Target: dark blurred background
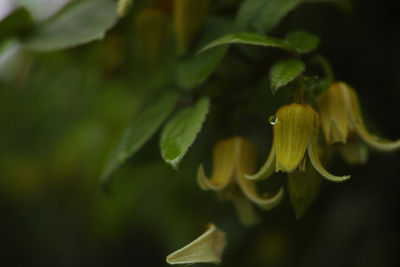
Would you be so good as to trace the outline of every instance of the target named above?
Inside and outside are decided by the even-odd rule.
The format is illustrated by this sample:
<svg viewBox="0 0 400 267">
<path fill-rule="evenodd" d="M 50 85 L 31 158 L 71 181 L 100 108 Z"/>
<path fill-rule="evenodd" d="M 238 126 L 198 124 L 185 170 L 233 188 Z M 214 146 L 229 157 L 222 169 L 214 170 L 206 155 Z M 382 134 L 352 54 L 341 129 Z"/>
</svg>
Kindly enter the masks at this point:
<svg viewBox="0 0 400 267">
<path fill-rule="evenodd" d="M 361 166 L 348 166 L 339 159 L 334 159 L 332 167 L 339 173 L 350 173 L 353 177 L 344 184 L 323 183 L 319 196 L 304 217 L 297 221 L 287 197 L 279 207 L 269 212 L 259 212 L 263 219 L 261 224 L 250 228 L 240 225 L 231 203 L 219 202 L 212 192 L 203 192 L 197 186 L 195 175 L 199 162 L 210 161 L 212 144 L 206 141 L 211 132 L 206 128 L 187 155 L 178 171 L 174 171 L 160 160 L 157 135 L 115 175 L 111 193 L 106 194 L 101 190 L 99 179 L 102 167 L 112 146 L 143 103 L 146 88 L 135 85 L 135 57 L 131 51 L 136 48 L 132 17 L 127 16 L 102 41 L 60 52 L 19 54 L 17 67 L 1 68 L 0 99 L 0 266 L 166 266 L 165 256 L 201 234 L 207 223 L 213 222 L 227 233 L 228 243 L 222 266 L 398 266 L 400 177 L 400 153 L 387 154 L 370 153 L 368 163 Z M 304 29 L 319 35 L 322 41 L 319 51 L 331 62 L 337 79 L 345 81 L 354 87 L 359 95 L 364 112 L 373 126 L 386 137 L 393 140 L 400 137 L 399 101 L 400 97 L 400 39 L 399 34 L 400 18 L 395 1 L 354 0 L 352 11 L 345 11 L 322 3 L 304 4 L 289 15 L 275 32 L 290 28 Z M 268 89 L 257 89 L 267 98 L 273 98 Z M 2 53 L 15 47 L 2 47 Z M 267 117 L 275 111 L 271 109 L 263 116 Z M 207 148 L 198 144 L 207 144 Z"/>
</svg>

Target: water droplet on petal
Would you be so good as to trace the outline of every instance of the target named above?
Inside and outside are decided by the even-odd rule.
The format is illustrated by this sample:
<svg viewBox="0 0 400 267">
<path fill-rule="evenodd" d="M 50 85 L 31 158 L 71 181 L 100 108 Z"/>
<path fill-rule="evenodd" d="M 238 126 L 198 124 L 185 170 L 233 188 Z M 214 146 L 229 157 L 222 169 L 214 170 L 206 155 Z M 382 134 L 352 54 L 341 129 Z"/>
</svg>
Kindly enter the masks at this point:
<svg viewBox="0 0 400 267">
<path fill-rule="evenodd" d="M 276 125 L 278 121 L 278 118 L 275 116 L 273 115 L 268 118 L 270 119 L 268 119 L 270 124 L 272 125 Z"/>
</svg>

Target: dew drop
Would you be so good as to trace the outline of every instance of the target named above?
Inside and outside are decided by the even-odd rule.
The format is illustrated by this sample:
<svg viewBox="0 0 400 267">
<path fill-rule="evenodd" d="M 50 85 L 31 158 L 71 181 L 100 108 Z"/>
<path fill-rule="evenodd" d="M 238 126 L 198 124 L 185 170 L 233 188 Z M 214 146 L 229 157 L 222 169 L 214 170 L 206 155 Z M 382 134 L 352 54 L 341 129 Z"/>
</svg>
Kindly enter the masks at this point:
<svg viewBox="0 0 400 267">
<path fill-rule="evenodd" d="M 272 125 L 276 125 L 278 121 L 278 118 L 275 116 L 273 115 L 268 118 L 270 119 L 268 119 L 270 124 Z"/>
</svg>

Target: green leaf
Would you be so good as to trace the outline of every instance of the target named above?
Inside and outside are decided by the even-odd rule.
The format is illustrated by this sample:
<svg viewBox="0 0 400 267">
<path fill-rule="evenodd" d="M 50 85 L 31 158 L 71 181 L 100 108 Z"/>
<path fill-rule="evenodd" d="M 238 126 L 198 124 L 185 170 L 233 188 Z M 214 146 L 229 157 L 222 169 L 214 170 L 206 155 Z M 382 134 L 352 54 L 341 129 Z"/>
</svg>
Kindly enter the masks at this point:
<svg viewBox="0 0 400 267">
<path fill-rule="evenodd" d="M 305 79 L 304 84 L 305 87 L 311 96 L 312 95 L 313 97 L 317 97 L 329 89 L 330 85 L 332 84 L 332 80 L 331 80 L 327 78 L 323 78 L 311 77 L 313 78 Z"/>
<path fill-rule="evenodd" d="M 312 164 L 307 164 L 305 172 L 300 170 L 293 172 L 288 174 L 288 188 L 289 196 L 295 211 L 297 220 L 301 218 L 313 202 L 318 194 L 322 180 L 322 177 L 315 170 L 311 165 Z"/>
<path fill-rule="evenodd" d="M 112 27 L 117 22 L 116 2 L 109 0 L 86 0 L 82 1 L 73 1 L 58 14 L 39 26 L 34 32 L 22 40 L 25 47 L 34 50 L 57 50 L 79 45 L 103 38 L 106 31 Z"/>
<path fill-rule="evenodd" d="M 333 80 L 335 80 L 332 66 L 331 65 L 327 59 L 323 56 L 322 55 L 318 55 L 313 58 L 314 63 L 315 62 L 318 63 L 321 67 L 327 79 L 331 80 L 333 83 Z"/>
<path fill-rule="evenodd" d="M 239 33 L 228 34 L 211 42 L 201 49 L 198 53 L 201 53 L 207 50 L 221 45 L 238 44 L 242 44 L 258 46 L 271 47 L 286 50 L 292 51 L 293 49 L 289 43 L 284 40 L 276 38 L 263 35 L 256 33 L 243 32 Z"/>
<path fill-rule="evenodd" d="M 313 34 L 303 31 L 294 31 L 296 32 L 291 32 L 286 35 L 285 39 L 290 43 L 291 43 L 298 53 L 306 53 L 310 52 L 318 47 L 320 41 L 319 37 Z"/>
<path fill-rule="evenodd" d="M 303 1 L 299 0 L 245 0 L 240 7 L 238 14 L 236 23 L 239 30 L 255 30 L 261 33 L 265 33 L 268 32 L 276 25 L 292 10 Z"/>
<path fill-rule="evenodd" d="M 105 166 L 101 180 L 104 187 L 108 186 L 112 175 L 124 162 L 141 148 L 144 144 L 157 130 L 163 122 L 164 122 L 175 106 L 178 99 L 177 93 L 173 92 L 169 92 L 161 97 L 156 98 L 152 104 L 147 106 L 135 117 L 130 125 L 124 132 L 118 143 L 114 148 Z"/>
<path fill-rule="evenodd" d="M 28 10 L 24 8 L 17 8 L 6 17 L 2 20 L 0 22 L 0 41 L 4 41 L 3 40 L 16 35 L 19 34 L 25 30 L 29 29 L 29 28 L 32 24 L 33 23 L 32 18 Z"/>
<path fill-rule="evenodd" d="M 175 79 L 179 86 L 184 89 L 192 89 L 200 85 L 212 74 L 226 54 L 227 50 L 227 47 L 220 47 L 213 50 L 205 52 L 201 54 L 193 54 L 182 59 L 178 64 Z M 231 33 L 233 29 L 233 21 L 230 19 L 219 17 L 208 17 L 205 23 L 201 34 L 198 39 L 198 44 L 195 49 L 196 51 L 209 42 L 225 34 Z"/>
<path fill-rule="evenodd" d="M 196 137 L 200 130 L 208 112 L 209 106 L 209 100 L 206 98 L 201 98 L 194 106 L 186 108 L 175 115 L 165 126 L 162 132 L 160 146 L 163 159 L 175 169 L 177 168 L 181 160 Z"/>
<path fill-rule="evenodd" d="M 318 56 L 313 57 L 310 62 L 312 64 L 318 65 L 322 72 L 322 73 L 321 77 L 309 77 L 305 79 L 305 87 L 312 96 L 317 97 L 328 89 L 333 82 L 335 80 L 333 71 L 331 66 L 329 62 L 326 58 L 321 55 L 316 55 Z"/>
<path fill-rule="evenodd" d="M 25 8 L 29 11 L 32 16 L 33 20 L 37 22 L 46 20 L 47 19 L 59 12 L 66 4 L 72 0 L 56 0 L 58 1 L 52 0 L 13 0 L 18 3 L 18 5 Z"/>
<path fill-rule="evenodd" d="M 301 0 L 305 3 L 327 3 L 332 5 L 336 7 L 340 10 L 345 13 L 349 13 L 353 11 L 354 6 L 352 0 Z"/>
<path fill-rule="evenodd" d="M 188 89 L 192 89 L 202 83 L 211 75 L 227 52 L 227 47 L 220 47 L 211 51 L 207 51 L 199 55 L 195 55 L 183 61 L 179 64 L 177 68 L 176 79 L 178 84 L 181 88 Z"/>
<path fill-rule="evenodd" d="M 305 64 L 301 61 L 296 59 L 287 59 L 279 61 L 272 66 L 269 76 L 270 77 L 271 87 L 272 93 L 275 94 L 278 89 L 286 85 L 297 77 L 303 72 L 305 68 Z"/>
</svg>

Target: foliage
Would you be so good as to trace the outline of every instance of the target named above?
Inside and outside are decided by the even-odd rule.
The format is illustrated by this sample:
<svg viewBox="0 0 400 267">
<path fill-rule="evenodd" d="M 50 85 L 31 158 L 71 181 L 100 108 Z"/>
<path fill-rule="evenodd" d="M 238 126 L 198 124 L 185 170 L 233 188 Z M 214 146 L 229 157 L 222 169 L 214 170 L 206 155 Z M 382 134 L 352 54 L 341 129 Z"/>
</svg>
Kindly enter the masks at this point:
<svg viewBox="0 0 400 267">
<path fill-rule="evenodd" d="M 228 230 L 227 266 L 252 265 L 293 266 L 299 253 L 308 252 L 300 266 L 318 265 L 311 256 L 327 248 L 336 232 L 329 229 L 347 224 L 341 212 L 356 216 L 363 222 L 383 216 L 375 206 L 375 198 L 387 205 L 381 198 L 385 191 L 382 184 L 382 194 L 368 191 L 373 197 L 353 202 L 361 179 L 355 178 L 339 189 L 324 184 L 307 157 L 300 159 L 294 172 L 288 171 L 288 178 L 275 173 L 276 162 L 269 162 L 268 172 L 274 176 L 261 184 L 262 192 L 266 187 L 269 197 L 281 187 L 285 188 L 284 199 L 276 211 L 260 212 L 261 224 L 247 229 L 241 228 L 232 208 L 200 191 L 195 184 L 196 170 L 203 161 L 207 171 L 212 164 L 211 152 L 218 141 L 233 136 L 244 136 L 257 147 L 260 161 L 253 159 L 255 166 L 264 161 L 273 141 L 273 129 L 278 120 L 271 116 L 282 106 L 292 102 L 312 106 L 320 113 L 319 101 L 326 95 L 337 77 L 375 90 L 358 90 L 359 96 L 350 96 L 352 105 L 346 102 L 346 127 L 359 131 L 348 133 L 346 146 L 332 145 L 326 151 L 331 160 L 322 161 L 329 171 L 347 172 L 336 160 L 336 154 L 359 163 L 358 153 L 363 155 L 362 162 L 366 162 L 368 153 L 365 143 L 378 148 L 387 143 L 388 150 L 397 149 L 398 143 L 375 137 L 366 131 L 388 133 L 393 140 L 397 135 L 390 132 L 396 123 L 371 123 L 368 112 L 373 109 L 372 119 L 394 117 L 383 113 L 394 108 L 375 103 L 375 95 L 393 102 L 396 94 L 385 88 L 393 88 L 395 59 L 379 54 L 396 50 L 396 43 L 382 42 L 381 33 L 365 36 L 347 25 L 365 25 L 355 23 L 347 1 L 281 0 L 228 0 L 210 1 L 188 0 L 140 0 L 132 1 L 98 0 L 29 1 L 21 0 L 0 21 L 0 118 L 2 131 L 0 141 L 0 196 L 4 211 L 15 210 L 20 213 L 5 215 L 4 228 L 25 229 L 21 220 L 30 225 L 22 240 L 35 240 L 43 236 L 45 241 L 35 251 L 51 251 L 51 262 L 71 257 L 71 263 L 82 262 L 83 266 L 93 265 L 93 259 L 81 260 L 82 252 L 101 257 L 114 253 L 113 263 L 125 252 L 110 252 L 111 244 L 144 246 L 147 253 L 135 252 L 138 264 L 158 265 L 161 259 L 148 257 L 148 252 L 164 256 L 194 236 L 206 223 L 213 221 L 223 230 Z M 36 253 L 25 243 L 6 235 L 5 240 L 11 239 L 10 250 Z M 313 140 L 307 137 L 304 147 L 326 144 L 321 134 L 313 132 Z M 372 183 L 368 176 L 380 176 L 379 172 L 355 168 L 355 177 L 365 176 L 366 183 Z M 326 122 L 325 136 L 335 135 L 335 122 Z M 395 165 L 382 164 L 392 176 L 398 174 Z M 351 230 L 340 232 L 337 236 L 348 236 L 360 229 L 355 226 Z M 310 237 L 315 231 L 324 231 L 316 242 Z M 391 259 L 392 254 L 383 249 L 380 256 Z M 242 213 L 249 214 L 248 206 L 242 205 Z M 366 79 L 366 69 L 376 67 Z M 21 266 L 31 265 L 20 257 Z M 286 132 L 289 137 L 295 121 Z M 315 228 L 315 222 L 321 223 L 321 230 Z M 84 235 L 88 243 L 78 241 Z M 60 248 L 48 244 L 61 243 Z M 384 242 L 379 240 L 371 246 Z"/>
</svg>

